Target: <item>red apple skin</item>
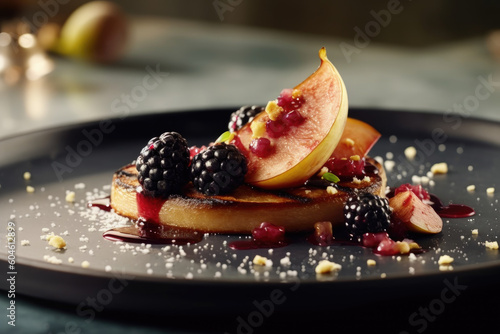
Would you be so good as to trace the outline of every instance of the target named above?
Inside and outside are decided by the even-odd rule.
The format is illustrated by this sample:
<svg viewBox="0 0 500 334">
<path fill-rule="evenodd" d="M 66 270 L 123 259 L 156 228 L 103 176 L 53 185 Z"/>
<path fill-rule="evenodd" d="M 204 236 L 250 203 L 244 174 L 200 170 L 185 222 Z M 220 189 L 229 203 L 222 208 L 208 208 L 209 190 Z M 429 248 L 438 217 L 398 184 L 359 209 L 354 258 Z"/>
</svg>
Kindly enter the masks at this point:
<svg viewBox="0 0 500 334">
<path fill-rule="evenodd" d="M 419 197 L 409 190 L 409 191 L 402 192 L 389 199 L 389 204 L 393 211 L 393 217 L 405 224 L 410 231 L 427 234 L 434 234 L 442 232 L 442 220 L 431 206 L 421 201 Z"/>
<path fill-rule="evenodd" d="M 348 158 L 355 155 L 359 155 L 361 158 L 366 156 L 371 149 L 382 135 L 373 127 L 365 122 L 349 117 L 347 120 L 345 128 L 341 138 L 330 158 L 334 158 L 338 159 L 343 158 Z"/>
</svg>

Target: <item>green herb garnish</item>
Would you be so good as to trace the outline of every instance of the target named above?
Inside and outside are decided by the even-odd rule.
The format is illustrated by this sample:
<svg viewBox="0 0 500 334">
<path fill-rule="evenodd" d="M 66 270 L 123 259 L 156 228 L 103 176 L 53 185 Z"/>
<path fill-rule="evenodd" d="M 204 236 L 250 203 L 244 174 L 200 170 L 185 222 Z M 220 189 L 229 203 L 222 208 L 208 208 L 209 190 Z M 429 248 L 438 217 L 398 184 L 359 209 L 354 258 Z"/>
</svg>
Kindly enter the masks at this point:
<svg viewBox="0 0 500 334">
<path fill-rule="evenodd" d="M 322 179 L 324 179 L 330 182 L 336 183 L 340 181 L 340 180 L 335 174 L 327 172 L 322 175 Z"/>
</svg>

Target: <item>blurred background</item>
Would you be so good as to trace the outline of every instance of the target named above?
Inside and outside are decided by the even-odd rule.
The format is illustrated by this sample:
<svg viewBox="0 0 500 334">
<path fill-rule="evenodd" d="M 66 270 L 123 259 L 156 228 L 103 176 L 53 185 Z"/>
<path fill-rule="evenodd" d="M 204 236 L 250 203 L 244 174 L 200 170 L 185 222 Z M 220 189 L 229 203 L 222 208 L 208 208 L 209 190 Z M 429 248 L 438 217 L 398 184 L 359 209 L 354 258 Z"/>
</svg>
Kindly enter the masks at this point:
<svg viewBox="0 0 500 334">
<path fill-rule="evenodd" d="M 408 0 L 328 1 L 260 0 L 157 0 L 92 2 L 80 0 L 0 0 L 0 117 L 0 137 L 57 125 L 136 114 L 219 107 L 236 107 L 246 104 L 264 104 L 278 95 L 282 88 L 295 86 L 318 67 L 317 52 L 323 45 L 346 82 L 351 106 L 452 113 L 465 117 L 485 117 L 500 120 L 497 108 L 500 103 L 500 20 L 500 2 L 492 0 L 465 1 L 459 0 L 414 1 Z"/>
</svg>

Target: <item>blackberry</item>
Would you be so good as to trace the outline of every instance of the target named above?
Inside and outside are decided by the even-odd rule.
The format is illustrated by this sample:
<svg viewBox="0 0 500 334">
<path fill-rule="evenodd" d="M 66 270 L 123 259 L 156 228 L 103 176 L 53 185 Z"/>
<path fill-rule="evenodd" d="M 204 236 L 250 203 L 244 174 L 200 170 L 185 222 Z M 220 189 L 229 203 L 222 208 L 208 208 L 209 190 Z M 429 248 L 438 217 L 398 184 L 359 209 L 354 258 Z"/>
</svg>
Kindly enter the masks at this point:
<svg viewBox="0 0 500 334">
<path fill-rule="evenodd" d="M 148 144 L 141 150 L 140 154 L 136 160 L 136 167 L 139 173 L 138 180 L 146 194 L 156 197 L 166 197 L 171 194 L 179 192 L 181 187 L 189 181 L 189 177 L 188 168 L 190 160 L 190 155 L 187 142 L 178 132 L 165 132 L 159 137 L 155 137 L 149 140 Z"/>
<path fill-rule="evenodd" d="M 247 171 L 247 161 L 244 155 L 232 144 L 218 143 L 204 150 L 193 157 L 190 172 L 190 176 L 194 186 L 197 190 L 206 195 L 221 195 L 229 193 L 235 189 L 243 183 L 245 175 Z"/>
<path fill-rule="evenodd" d="M 389 227 L 390 221 L 390 217 L 392 210 L 389 205 L 388 199 L 368 193 L 350 196 L 347 201 L 343 209 L 346 228 L 352 240 L 361 241 L 363 233 L 374 233 L 386 231 Z"/>
<path fill-rule="evenodd" d="M 246 124 L 252 121 L 255 116 L 259 113 L 265 110 L 265 108 L 258 106 L 244 106 L 232 113 L 230 117 L 230 121 L 228 125 L 229 132 L 234 132 L 238 130 Z"/>
</svg>

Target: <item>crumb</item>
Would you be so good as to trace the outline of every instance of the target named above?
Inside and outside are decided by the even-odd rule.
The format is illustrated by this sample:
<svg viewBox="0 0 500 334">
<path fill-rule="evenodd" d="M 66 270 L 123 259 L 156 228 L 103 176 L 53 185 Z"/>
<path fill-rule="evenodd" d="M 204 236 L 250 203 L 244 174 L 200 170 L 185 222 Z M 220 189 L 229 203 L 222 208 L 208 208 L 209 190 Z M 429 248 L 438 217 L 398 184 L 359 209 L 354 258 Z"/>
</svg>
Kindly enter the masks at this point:
<svg viewBox="0 0 500 334">
<path fill-rule="evenodd" d="M 29 193 L 33 193 L 35 192 L 35 188 L 31 186 L 27 186 L 26 189 L 27 192 Z"/>
<path fill-rule="evenodd" d="M 490 195 L 494 194 L 495 190 L 495 188 L 491 187 L 490 187 L 486 189 L 486 193 Z"/>
<path fill-rule="evenodd" d="M 474 229 L 471 231 L 472 235 L 478 235 L 478 229 Z"/>
<path fill-rule="evenodd" d="M 71 257 L 69 257 L 68 260 L 69 263 L 74 263 L 74 259 Z"/>
<path fill-rule="evenodd" d="M 341 265 L 337 264 L 338 263 L 331 262 L 327 260 L 321 260 L 318 264 L 315 269 L 315 272 L 318 274 L 324 274 L 329 273 L 335 271 L 337 271 L 341 269 Z"/>
<path fill-rule="evenodd" d="M 489 242 L 491 241 L 486 241 L 485 244 L 486 248 L 494 250 L 498 250 L 499 248 L 498 242 L 497 241 Z"/>
<path fill-rule="evenodd" d="M 360 184 L 361 182 L 361 180 L 356 177 L 353 177 L 352 183 L 353 182 L 355 184 Z"/>
<path fill-rule="evenodd" d="M 29 172 L 25 172 L 23 175 L 24 180 L 30 180 L 31 178 L 31 173 Z"/>
<path fill-rule="evenodd" d="M 396 245 L 398 249 L 400 254 L 407 254 L 409 253 L 411 248 L 410 247 L 409 243 L 408 243 L 404 241 L 398 241 L 397 240 Z"/>
<path fill-rule="evenodd" d="M 390 143 L 394 143 L 393 144 L 397 142 L 398 139 L 397 136 L 393 135 L 392 134 L 389 138 Z"/>
<path fill-rule="evenodd" d="M 254 265 L 257 265 L 266 266 L 267 261 L 268 259 L 259 255 L 256 255 L 252 261 Z"/>
<path fill-rule="evenodd" d="M 439 257 L 438 264 L 441 266 L 446 265 L 450 265 L 454 260 L 453 258 L 447 255 L 443 255 Z"/>
<path fill-rule="evenodd" d="M 334 195 L 338 193 L 338 191 L 335 187 L 331 186 L 328 186 L 326 189 L 327 193 L 331 195 Z"/>
<path fill-rule="evenodd" d="M 54 256 L 45 255 L 44 258 L 45 261 L 52 264 L 61 264 L 62 262 L 63 261 Z"/>
<path fill-rule="evenodd" d="M 368 259 L 367 261 L 367 265 L 370 266 L 374 266 L 376 265 L 376 261 L 372 259 Z"/>
<path fill-rule="evenodd" d="M 318 173 L 318 176 L 321 177 L 326 173 L 330 172 L 328 171 L 330 170 L 326 167 L 322 167 Z"/>
<path fill-rule="evenodd" d="M 351 155 L 349 159 L 353 161 L 359 161 L 361 159 L 359 155 Z"/>
<path fill-rule="evenodd" d="M 412 160 L 414 159 L 417 153 L 417 150 L 412 146 L 408 146 L 404 151 L 404 153 L 407 158 L 407 159 Z"/>
<path fill-rule="evenodd" d="M 441 162 L 443 163 L 438 163 L 434 164 L 431 168 L 431 172 L 434 174 L 444 174 L 448 173 L 448 166 L 446 162 Z"/>
<path fill-rule="evenodd" d="M 352 147 L 354 146 L 355 142 L 355 141 L 350 138 L 346 138 L 345 141 L 344 141 L 347 146 Z"/>
<path fill-rule="evenodd" d="M 107 265 L 106 264 L 105 269 L 106 272 L 110 272 L 112 269 L 113 268 L 109 265 Z"/>
<path fill-rule="evenodd" d="M 75 184 L 74 188 L 77 189 L 84 189 L 85 187 L 85 183 L 78 183 L 76 184 Z"/>
<path fill-rule="evenodd" d="M 440 265 L 439 268 L 440 271 L 451 271 L 453 270 L 453 266 L 449 265 Z"/>
<path fill-rule="evenodd" d="M 386 160 L 385 162 L 384 160 L 384 166 L 386 170 L 391 171 L 392 171 L 395 165 L 395 161 L 390 160 Z"/>
<path fill-rule="evenodd" d="M 472 172 L 474 168 L 472 165 L 469 165 L 468 167 L 468 171 Z"/>
<path fill-rule="evenodd" d="M 466 188 L 468 192 L 474 192 L 475 190 L 475 185 L 468 185 L 470 186 L 466 186 L 468 187 Z"/>
<path fill-rule="evenodd" d="M 28 246 L 30 245 L 30 241 L 28 240 L 21 240 L 21 245 L 24 246 Z"/>
<path fill-rule="evenodd" d="M 394 154 L 391 152 L 386 152 L 386 157 L 388 160 L 392 160 L 394 158 Z"/>
<path fill-rule="evenodd" d="M 369 176 L 365 176 L 362 181 L 365 182 L 370 182 L 371 180 Z"/>
<path fill-rule="evenodd" d="M 75 192 L 73 191 L 68 191 L 65 198 L 66 202 L 73 203 L 75 202 Z"/>
<path fill-rule="evenodd" d="M 81 265 L 82 268 L 88 268 L 90 267 L 90 263 L 89 262 L 85 260 L 85 261 L 82 262 Z"/>
<path fill-rule="evenodd" d="M 380 277 L 382 278 L 386 278 L 387 277 L 386 273 L 381 273 Z"/>
<path fill-rule="evenodd" d="M 61 237 L 57 235 L 53 235 L 55 236 L 50 236 L 48 239 L 49 245 L 50 245 L 55 248 L 60 249 L 66 247 L 66 243 L 64 239 Z"/>
</svg>

